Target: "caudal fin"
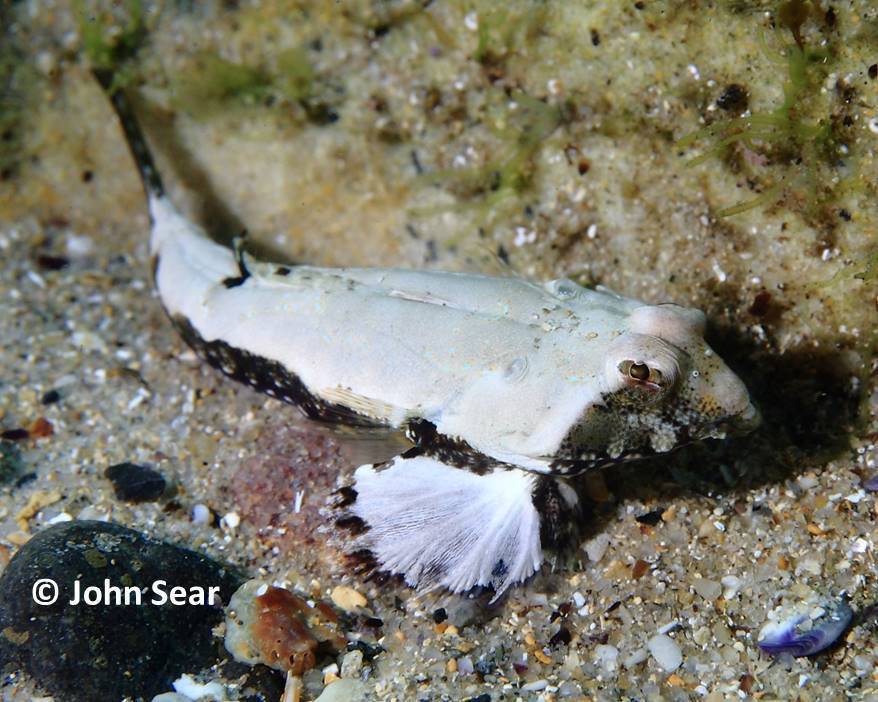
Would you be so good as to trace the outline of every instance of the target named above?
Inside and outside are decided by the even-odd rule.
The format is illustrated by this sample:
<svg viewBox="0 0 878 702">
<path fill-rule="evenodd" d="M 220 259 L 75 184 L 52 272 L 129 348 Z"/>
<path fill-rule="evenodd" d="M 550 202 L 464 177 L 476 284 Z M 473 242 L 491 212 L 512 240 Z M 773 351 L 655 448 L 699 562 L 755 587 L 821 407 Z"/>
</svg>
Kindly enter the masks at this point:
<svg viewBox="0 0 878 702">
<path fill-rule="evenodd" d="M 203 322 L 208 311 L 203 303 L 210 291 L 228 279 L 233 280 L 241 275 L 240 261 L 231 250 L 212 241 L 203 229 L 184 217 L 165 194 L 164 186 L 141 128 L 125 92 L 114 83 L 114 72 L 109 69 L 95 68 L 93 74 L 106 93 L 115 112 L 140 175 L 148 200 L 151 223 L 150 251 L 154 258 L 154 272 L 156 284 L 166 311 L 173 317 L 181 316 L 204 335 Z"/>
<path fill-rule="evenodd" d="M 93 74 L 106 93 L 122 128 L 130 151 L 134 159 L 141 177 L 146 193 L 151 201 L 163 197 L 165 190 L 160 176 L 155 166 L 151 152 L 124 90 L 114 85 L 114 72 L 108 69 L 94 69 Z"/>
</svg>

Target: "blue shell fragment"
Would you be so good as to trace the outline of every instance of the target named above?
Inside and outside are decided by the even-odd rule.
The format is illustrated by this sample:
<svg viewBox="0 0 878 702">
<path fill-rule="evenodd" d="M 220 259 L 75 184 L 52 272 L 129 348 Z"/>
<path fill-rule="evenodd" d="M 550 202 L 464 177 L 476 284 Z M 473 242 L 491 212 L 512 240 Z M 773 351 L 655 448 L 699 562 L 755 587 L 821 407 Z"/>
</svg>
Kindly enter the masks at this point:
<svg viewBox="0 0 878 702">
<path fill-rule="evenodd" d="M 796 657 L 813 655 L 832 645 L 847 629 L 853 619 L 853 611 L 844 599 L 825 605 L 815 613 L 812 608 L 797 608 L 791 611 L 787 617 L 767 624 L 760 632 L 758 644 L 761 650 L 771 655 L 779 655 L 789 653 Z"/>
</svg>

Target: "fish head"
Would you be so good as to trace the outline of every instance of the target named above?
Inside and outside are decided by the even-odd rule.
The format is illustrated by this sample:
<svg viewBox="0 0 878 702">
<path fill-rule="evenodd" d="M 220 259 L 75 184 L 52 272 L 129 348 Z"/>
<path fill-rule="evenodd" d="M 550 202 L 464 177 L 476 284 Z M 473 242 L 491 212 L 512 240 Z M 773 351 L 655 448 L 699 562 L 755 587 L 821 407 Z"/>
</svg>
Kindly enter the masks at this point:
<svg viewBox="0 0 878 702">
<path fill-rule="evenodd" d="M 598 465 L 665 452 L 698 440 L 744 434 L 759 426 L 760 416 L 743 382 L 704 340 L 705 316 L 701 311 L 670 304 L 638 307 L 631 312 L 626 329 L 617 335 L 607 347 L 599 396 L 584 412 L 565 440 L 567 456 L 584 464 Z"/>
</svg>

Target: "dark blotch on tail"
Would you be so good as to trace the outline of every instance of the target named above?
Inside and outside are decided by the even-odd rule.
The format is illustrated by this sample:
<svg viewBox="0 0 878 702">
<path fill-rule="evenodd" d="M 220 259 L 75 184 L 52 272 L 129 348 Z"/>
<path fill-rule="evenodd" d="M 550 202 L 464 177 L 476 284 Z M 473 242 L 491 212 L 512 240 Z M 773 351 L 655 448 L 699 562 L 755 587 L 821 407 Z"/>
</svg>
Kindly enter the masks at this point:
<svg viewBox="0 0 878 702">
<path fill-rule="evenodd" d="M 107 93 L 124 133 L 130 150 L 135 161 L 147 194 L 157 197 L 164 195 L 164 187 L 154 163 L 153 157 L 129 102 L 123 90 L 113 87 L 114 72 L 106 69 L 95 69 L 93 73 L 97 81 Z"/>
</svg>

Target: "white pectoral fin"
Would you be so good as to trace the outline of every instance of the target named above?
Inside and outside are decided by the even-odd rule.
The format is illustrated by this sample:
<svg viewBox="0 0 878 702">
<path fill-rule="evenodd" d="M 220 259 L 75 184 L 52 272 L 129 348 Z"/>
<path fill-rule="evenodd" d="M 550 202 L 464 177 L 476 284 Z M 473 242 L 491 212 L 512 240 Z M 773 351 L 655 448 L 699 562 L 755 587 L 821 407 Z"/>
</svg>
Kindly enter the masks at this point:
<svg viewBox="0 0 878 702">
<path fill-rule="evenodd" d="M 431 457 L 422 455 L 409 458 L 398 457 L 377 468 L 371 465 L 361 466 L 355 473 L 356 499 L 350 510 L 369 527 L 359 538 L 362 546 L 370 550 L 383 571 L 403 575 L 409 585 L 421 589 L 443 587 L 453 592 L 465 592 L 476 586 L 491 586 L 495 591 L 495 600 L 510 586 L 526 579 L 538 570 L 542 561 L 540 538 L 540 517 L 533 503 L 534 478 L 523 470 L 498 468 L 481 475 L 445 464 Z"/>
</svg>

